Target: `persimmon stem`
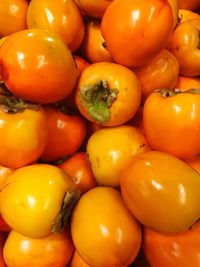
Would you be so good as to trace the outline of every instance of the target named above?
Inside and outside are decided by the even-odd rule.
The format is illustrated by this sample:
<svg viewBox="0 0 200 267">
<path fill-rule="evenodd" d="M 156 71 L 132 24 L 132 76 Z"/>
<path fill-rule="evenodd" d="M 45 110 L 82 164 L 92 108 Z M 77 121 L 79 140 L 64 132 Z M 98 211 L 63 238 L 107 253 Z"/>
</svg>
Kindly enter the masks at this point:
<svg viewBox="0 0 200 267">
<path fill-rule="evenodd" d="M 159 89 L 155 90 L 156 93 L 160 93 L 163 98 L 171 97 L 176 95 L 179 94 L 183 94 L 187 93 L 194 94 L 200 94 L 200 88 L 198 89 L 192 89 L 184 90 L 184 91 L 178 88 L 176 88 L 172 90 L 168 89 Z"/>
<path fill-rule="evenodd" d="M 14 114 L 19 112 L 23 112 L 25 109 L 29 109 L 36 110 L 40 109 L 40 106 L 36 104 L 31 104 L 33 103 L 26 102 L 19 98 L 15 96 L 12 96 L 0 95 L 0 110 L 6 113 L 10 113 Z"/>
</svg>

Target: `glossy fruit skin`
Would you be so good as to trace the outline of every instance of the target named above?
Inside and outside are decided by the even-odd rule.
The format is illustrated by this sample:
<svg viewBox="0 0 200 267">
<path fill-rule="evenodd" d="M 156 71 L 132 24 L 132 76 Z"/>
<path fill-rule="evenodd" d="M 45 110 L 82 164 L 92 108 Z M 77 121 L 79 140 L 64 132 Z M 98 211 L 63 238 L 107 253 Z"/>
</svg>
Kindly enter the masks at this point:
<svg viewBox="0 0 200 267">
<path fill-rule="evenodd" d="M 170 234 L 182 232 L 186 230 L 199 218 L 200 212 L 199 201 L 200 197 L 199 193 L 200 183 L 200 177 L 196 171 L 187 164 L 179 159 L 167 153 L 156 151 L 149 151 L 136 156 L 122 174 L 120 182 L 123 199 L 133 215 L 145 226 L 160 232 L 163 233 Z"/>
<path fill-rule="evenodd" d="M 171 36 L 174 25 L 174 20 L 170 4 L 165 0 L 152 0 L 148 1 L 144 0 L 128 0 L 124 1 L 118 0 L 114 0 L 107 9 L 102 19 L 101 28 L 102 34 L 105 40 L 107 48 L 117 63 L 130 67 L 137 67 L 148 63 L 166 46 Z"/>
<path fill-rule="evenodd" d="M 162 88 L 172 89 L 175 85 L 177 81 L 179 74 L 179 64 L 175 56 L 167 50 L 163 49 L 154 59 L 147 64 L 143 66 L 138 68 L 134 68 L 133 70 L 137 76 L 142 86 L 142 91 L 143 101 L 153 92 L 157 89 Z"/>
<path fill-rule="evenodd" d="M 150 148 L 145 137 L 141 131 L 142 130 L 132 126 L 125 125 L 111 128 L 106 128 L 96 131 L 90 138 L 87 144 L 86 150 L 91 166 L 93 173 L 98 184 L 102 185 L 118 187 L 121 175 L 123 171 L 135 156 L 139 154 L 150 150 Z"/>
<path fill-rule="evenodd" d="M 185 267 L 191 266 L 194 267 L 199 267 L 200 263 L 200 259 L 199 258 L 200 254 L 199 250 L 200 244 L 200 224 L 198 221 L 192 228 L 183 233 L 175 235 L 170 235 L 168 236 L 151 230 L 147 228 L 144 228 L 143 237 L 143 249 L 148 260 L 152 267 L 180 267 L 178 266 Z"/>
<path fill-rule="evenodd" d="M 0 48 L 0 74 L 6 85 L 12 93 L 19 97 L 32 102 L 45 103 L 55 102 L 62 99 L 70 94 L 70 93 L 74 87 L 77 77 L 76 67 L 70 51 L 57 35 L 49 31 L 41 29 L 30 29 L 28 30 L 20 31 L 10 36 L 5 40 Z"/>
<path fill-rule="evenodd" d="M 0 155 L 0 164 L 8 168 L 18 168 L 34 162 L 34 161 L 38 160 L 40 156 L 43 151 L 47 141 L 47 131 L 46 114 L 42 108 L 37 109 L 39 110 L 25 109 L 24 111 L 13 114 L 4 112 L 5 111 L 0 110 L 0 118 L 1 122 L 0 133 L 1 144 Z"/>
<path fill-rule="evenodd" d="M 147 99 L 144 105 L 143 114 L 143 125 L 145 134 L 148 141 L 150 145 L 154 150 L 158 150 L 166 152 L 185 160 L 192 158 L 200 153 L 200 139 L 199 141 L 200 130 L 198 126 L 200 122 L 200 94 L 191 93 L 184 91 L 184 93 L 178 93 L 173 96 L 164 97 L 158 92 L 151 94 Z M 187 139 L 187 147 L 185 143 Z"/>
<path fill-rule="evenodd" d="M 76 249 L 72 257 L 70 262 L 69 267 L 90 267 L 81 257 L 78 253 Z"/>
<path fill-rule="evenodd" d="M 78 152 L 73 155 L 68 159 L 62 163 L 57 166 L 61 168 L 61 169 L 65 171 L 73 180 L 75 184 L 76 188 L 80 190 L 82 194 L 86 193 L 88 191 L 93 188 L 97 186 L 97 183 L 92 172 L 89 161 L 88 162 L 87 156 L 85 152 Z"/>
<path fill-rule="evenodd" d="M 90 63 L 105 62 L 114 62 L 110 53 L 106 48 L 105 40 L 103 38 L 101 33 L 100 22 L 99 20 L 89 20 L 86 24 L 86 28 L 84 38 L 81 46 L 81 50 L 83 54 Z"/>
<path fill-rule="evenodd" d="M 193 1 L 189 0 L 178 0 L 179 5 L 179 9 L 195 10 L 196 9 L 200 8 L 200 5 L 199 0 L 191 0 Z"/>
<path fill-rule="evenodd" d="M 44 238 L 39 239 L 35 239 L 29 238 L 18 233 L 14 231 L 11 231 L 7 239 L 3 249 L 3 255 L 6 263 L 8 267 L 28 267 L 26 266 L 35 267 L 47 267 L 51 266 L 58 267 L 66 267 L 72 255 L 74 250 L 74 246 L 70 235 L 69 228 L 68 230 L 57 234 L 51 234 Z"/>
<path fill-rule="evenodd" d="M 189 20 L 179 24 L 173 33 L 172 37 L 167 47 L 175 56 L 179 62 L 180 68 L 180 74 L 184 76 L 196 76 L 200 75 L 200 56 L 199 43 L 200 39 L 199 35 L 200 27 L 200 19 L 192 19 L 190 20 Z"/>
<path fill-rule="evenodd" d="M 78 202 L 72 214 L 71 227 L 72 239 L 79 254 L 89 265 L 99 267 L 123 267 L 130 265 L 134 260 L 139 251 L 141 243 L 141 231 L 139 223 L 131 215 L 124 203 L 120 194 L 117 190 L 110 187 L 96 187 L 83 195 Z"/>
<path fill-rule="evenodd" d="M 80 112 L 84 117 L 90 121 L 97 123 L 103 126 L 115 126 L 120 125 L 124 123 L 130 119 L 136 112 L 139 107 L 141 100 L 141 86 L 137 77 L 132 71 L 125 67 L 121 65 L 109 62 L 100 62 L 92 64 L 87 68 L 82 73 L 78 82 L 76 90 L 75 99 L 76 105 Z M 99 111 L 96 116 L 90 111 L 90 107 L 88 107 L 87 103 L 81 100 L 81 92 L 84 92 L 83 88 L 87 89 L 90 85 L 94 90 L 94 86 L 100 81 L 105 81 L 108 85 L 110 93 L 112 89 L 113 90 L 118 90 L 117 94 L 112 104 L 108 109 L 109 115 L 105 119 L 102 115 L 99 119 Z M 96 106 L 92 103 L 92 108 L 96 108 Z"/>
<path fill-rule="evenodd" d="M 180 76 L 179 77 L 177 82 L 174 87 L 174 88 L 178 88 L 184 91 L 187 90 L 191 89 L 191 88 L 195 89 L 199 89 L 200 87 L 200 79 L 192 77 Z"/>
<path fill-rule="evenodd" d="M 179 11 L 178 0 L 168 0 L 169 3 L 172 9 L 172 11 L 174 19 L 174 29 L 177 25 L 178 21 L 178 13 Z"/>
<path fill-rule="evenodd" d="M 58 109 L 50 107 L 45 108 L 47 116 L 48 134 L 47 143 L 40 158 L 46 161 L 55 161 L 67 156 L 71 155 L 77 151 L 80 147 L 85 137 L 86 131 L 86 125 L 84 120 L 78 115 L 68 115 L 62 112 Z"/>
<path fill-rule="evenodd" d="M 8 225 L 14 230 L 21 234 L 31 238 L 40 238 L 45 237 L 52 232 L 52 226 L 55 219 L 59 212 L 60 212 L 64 197 L 67 192 L 75 188 L 74 184 L 70 177 L 63 171 L 55 166 L 44 164 L 34 164 L 17 169 L 13 174 L 9 176 L 9 183 L 0 193 L 0 211 L 3 218 Z"/>
<path fill-rule="evenodd" d="M 95 0 L 97 1 L 89 0 L 76 0 L 76 2 L 77 4 L 85 15 L 98 18 L 102 18 L 103 15 L 105 11 L 110 4 L 113 0 Z"/>
<path fill-rule="evenodd" d="M 23 30 L 27 28 L 26 17 L 28 8 L 28 4 L 26 0 L 1 0 L 0 5 L 0 37 L 7 36 L 21 30 Z"/>
<path fill-rule="evenodd" d="M 56 1 L 46 0 L 42 1 L 38 0 L 31 0 L 28 10 L 27 17 L 28 28 L 37 28 L 46 29 L 51 31 L 57 34 L 61 37 L 63 41 L 68 47 L 72 52 L 76 51 L 79 47 L 83 39 L 84 33 L 84 24 L 83 19 L 77 6 L 73 0 L 67 0 L 69 1 L 61 0 Z"/>
<path fill-rule="evenodd" d="M 79 56 L 76 56 L 75 54 L 74 59 L 77 69 L 77 76 L 80 77 L 81 73 L 90 65 L 86 60 Z"/>
<path fill-rule="evenodd" d="M 180 24 L 181 23 L 188 20 L 193 19 L 200 19 L 200 15 L 198 13 L 185 9 L 179 9 L 178 15 L 180 20 Z"/>
</svg>

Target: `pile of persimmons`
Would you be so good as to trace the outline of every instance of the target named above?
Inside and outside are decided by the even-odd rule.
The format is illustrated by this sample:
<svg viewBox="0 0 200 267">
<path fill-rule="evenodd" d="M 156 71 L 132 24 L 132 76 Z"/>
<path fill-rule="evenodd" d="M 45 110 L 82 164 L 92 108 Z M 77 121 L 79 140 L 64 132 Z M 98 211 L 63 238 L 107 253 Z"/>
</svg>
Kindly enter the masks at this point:
<svg viewBox="0 0 200 267">
<path fill-rule="evenodd" d="M 200 267 L 200 262 L 200 11 L 200 0 L 23 0 L 0 0 L 0 267 Z"/>
</svg>

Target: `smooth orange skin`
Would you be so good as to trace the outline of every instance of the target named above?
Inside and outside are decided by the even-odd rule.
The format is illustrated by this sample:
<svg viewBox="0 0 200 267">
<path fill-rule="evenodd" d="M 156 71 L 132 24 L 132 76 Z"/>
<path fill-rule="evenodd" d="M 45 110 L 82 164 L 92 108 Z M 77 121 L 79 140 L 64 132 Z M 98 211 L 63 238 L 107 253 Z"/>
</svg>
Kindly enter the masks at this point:
<svg viewBox="0 0 200 267">
<path fill-rule="evenodd" d="M 178 0 L 179 8 L 180 9 L 194 10 L 200 8 L 200 4 L 199 0 Z"/>
<path fill-rule="evenodd" d="M 120 125 L 124 123 L 130 119 L 136 112 L 139 107 L 141 100 L 141 86 L 137 77 L 132 71 L 125 67 L 121 65 L 109 62 L 101 62 L 97 63 L 92 63 L 89 67 L 85 69 L 81 75 L 77 85 L 75 97 L 75 102 L 80 112 L 84 117 L 90 121 L 100 124 L 103 126 L 115 126 Z M 104 80 L 108 82 L 110 89 L 116 89 L 119 91 L 117 95 L 117 99 L 113 102 L 111 107 L 109 108 L 110 112 L 110 117 L 107 121 L 103 122 L 99 122 L 92 118 L 88 112 L 87 106 L 84 105 L 80 98 L 80 91 L 83 86 L 90 85 L 95 85 L 98 80 Z"/>
<path fill-rule="evenodd" d="M 188 20 L 193 19 L 200 19 L 200 15 L 198 13 L 185 9 L 180 9 L 179 8 L 178 15 L 180 22 L 181 23 Z"/>
<path fill-rule="evenodd" d="M 93 173 L 98 184 L 107 186 L 116 187 L 118 188 L 120 183 L 120 178 L 123 171 L 130 163 L 135 156 L 150 150 L 150 147 L 144 135 L 141 130 L 135 127 L 128 125 L 123 125 L 116 127 L 106 127 L 93 133 L 89 139 L 86 147 L 86 151 Z"/>
<path fill-rule="evenodd" d="M 200 75 L 200 53 L 199 46 L 200 38 L 199 34 L 200 28 L 200 19 L 191 19 L 193 20 L 188 20 L 179 24 L 174 31 L 169 43 L 167 47 L 168 47 L 169 51 L 170 51 L 174 54 L 178 61 L 180 66 L 180 73 L 181 75 L 190 76 L 196 76 Z"/>
<path fill-rule="evenodd" d="M 145 226 L 166 234 L 172 234 L 186 231 L 199 218 L 200 214 L 199 200 L 200 198 L 199 192 L 200 188 L 200 177 L 196 171 L 183 161 L 169 154 L 158 151 L 149 151 L 136 156 L 125 170 L 121 177 L 120 186 L 122 195 L 126 205 L 137 220 Z"/>
<path fill-rule="evenodd" d="M 137 76 L 142 86 L 142 91 L 143 103 L 149 95 L 157 89 L 164 88 L 170 89 L 174 88 L 175 85 L 177 81 L 179 74 L 179 64 L 175 56 L 171 53 L 168 50 L 164 49 L 151 61 L 147 64 L 142 67 L 138 68 L 134 68 L 133 70 Z"/>
<path fill-rule="evenodd" d="M 172 11 L 174 19 L 174 26 L 175 28 L 178 22 L 178 10 L 179 12 L 178 0 L 168 0 L 169 3 L 172 9 Z"/>
<path fill-rule="evenodd" d="M 110 4 L 113 0 L 80 0 L 76 0 L 77 5 L 78 5 L 84 14 L 89 16 L 98 18 L 102 18 L 103 15 L 105 11 Z"/>
<path fill-rule="evenodd" d="M 76 152 L 80 147 L 85 137 L 86 133 L 86 125 L 83 119 L 78 115 L 69 115 L 65 114 L 58 109 L 51 107 L 45 109 L 47 116 L 48 134 L 47 143 L 40 158 L 46 161 L 53 161 L 58 160 L 66 156 L 68 156 Z"/>
<path fill-rule="evenodd" d="M 5 113 L 2 111 L 0 111 L 0 117 L 2 125 L 0 129 L 1 149 L 0 150 L 0 164 L 8 168 L 18 168 L 34 162 L 39 159 L 40 156 L 43 151 L 47 141 L 47 131 L 46 114 L 43 109 L 36 110 L 27 109 L 23 110 L 25 111 L 14 114 Z"/>
<path fill-rule="evenodd" d="M 0 48 L 0 76 L 12 93 L 31 102 L 46 103 L 55 102 L 64 98 L 72 91 L 75 85 L 77 77 L 76 67 L 70 51 L 57 35 L 49 31 L 41 29 L 30 29 L 28 30 L 20 31 L 8 37 L 3 43 Z"/>
<path fill-rule="evenodd" d="M 152 0 L 148 1 L 144 0 L 128 0 L 124 1 L 118 0 L 114 0 L 107 9 L 102 19 L 101 26 L 101 31 L 106 43 L 107 48 L 117 63 L 130 67 L 135 67 L 144 65 L 151 61 L 167 44 L 171 36 L 174 25 L 174 18 L 170 4 L 165 0 Z"/>
<path fill-rule="evenodd" d="M 180 75 L 177 82 L 174 87 L 174 88 L 178 88 L 184 91 L 186 90 L 193 89 L 199 89 L 200 87 L 200 79 L 196 78 L 181 76 Z"/>
<path fill-rule="evenodd" d="M 75 55 L 74 58 L 75 63 L 77 68 L 77 76 L 80 77 L 81 73 L 90 65 L 86 60 L 79 56 Z"/>
<path fill-rule="evenodd" d="M 141 244 L 141 229 L 140 225 L 130 213 L 123 201 L 120 192 L 110 187 L 97 187 L 90 190 L 81 197 L 73 210 L 71 222 L 71 233 L 74 244 L 79 254 L 89 265 L 97 267 L 125 267 L 130 265 L 136 257 L 139 251 Z"/>
<path fill-rule="evenodd" d="M 83 54 L 90 63 L 103 62 L 114 62 L 110 53 L 104 46 L 104 40 L 101 33 L 100 22 L 101 21 L 93 20 L 89 20 L 86 24 L 86 28 L 84 38 L 81 46 L 81 50 Z"/>
<path fill-rule="evenodd" d="M 185 160 L 192 158 L 200 153 L 200 139 L 199 141 L 200 130 L 199 126 L 200 122 L 200 94 L 185 93 L 181 93 L 171 97 L 162 97 L 160 93 L 152 93 L 147 99 L 144 105 L 143 116 L 143 121 L 144 131 L 147 139 L 152 149 L 166 152 Z"/>
<path fill-rule="evenodd" d="M 11 231 L 5 243 L 3 250 L 3 255 L 6 263 L 8 267 L 28 267 L 26 266 L 34 267 L 47 267 L 51 266 L 58 267 L 65 267 L 69 262 L 74 250 L 74 246 L 71 237 L 69 229 L 68 229 L 63 232 L 56 234 L 51 234 L 44 238 L 39 239 L 35 239 L 29 238 L 18 233 L 14 231 Z"/>
<path fill-rule="evenodd" d="M 147 228 L 144 228 L 143 237 L 143 250 L 148 260 L 152 267 L 182 267 L 186 267 L 190 266 L 195 267 L 199 267 L 200 263 L 200 253 L 199 249 L 200 245 L 200 222 L 197 222 L 192 228 L 183 233 L 175 235 L 164 235 Z"/>
<path fill-rule="evenodd" d="M 81 257 L 78 253 L 76 249 L 75 251 L 70 262 L 69 267 L 92 267 L 86 263 Z"/>
<path fill-rule="evenodd" d="M 83 39 L 84 33 L 84 22 L 80 12 L 74 0 L 67 0 L 69 1 L 61 0 L 56 1 L 48 0 L 32 0 L 29 5 L 27 16 L 27 22 L 29 28 L 40 28 L 49 30 L 57 34 L 61 37 L 63 41 L 68 47 L 72 52 L 76 51 L 79 47 Z"/>
<path fill-rule="evenodd" d="M 1 0 L 0 3 L 0 37 L 7 36 L 21 30 L 23 30 L 27 28 L 27 24 L 26 19 L 28 7 L 28 2 L 25 0 Z"/>
<path fill-rule="evenodd" d="M 72 194 L 76 190 L 72 179 L 62 170 L 56 166 L 45 164 L 32 164 L 15 170 L 8 178 L 9 182 L 0 193 L 0 208 L 1 216 L 12 229 L 21 234 L 34 239 L 46 237 L 52 233 L 55 220 L 60 212 L 63 205 L 63 201 L 66 194 L 69 190 Z"/>
<path fill-rule="evenodd" d="M 94 177 L 88 160 L 85 152 L 79 152 L 75 154 L 72 157 L 57 166 L 59 167 L 70 175 L 73 180 L 75 184 L 76 188 L 80 190 L 82 194 L 97 186 L 97 183 Z"/>
</svg>

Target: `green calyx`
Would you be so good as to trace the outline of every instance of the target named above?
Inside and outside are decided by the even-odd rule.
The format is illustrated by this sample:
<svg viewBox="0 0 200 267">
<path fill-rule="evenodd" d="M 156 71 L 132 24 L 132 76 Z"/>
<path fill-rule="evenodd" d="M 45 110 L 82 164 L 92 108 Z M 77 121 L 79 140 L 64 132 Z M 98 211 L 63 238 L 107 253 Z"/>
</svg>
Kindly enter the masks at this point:
<svg viewBox="0 0 200 267">
<path fill-rule="evenodd" d="M 80 88 L 80 97 L 81 101 L 83 104 L 87 109 L 89 116 L 96 122 L 101 124 L 107 122 L 110 118 L 110 108 L 115 100 L 117 99 L 118 89 L 110 89 L 107 81 L 101 80 L 100 80 L 95 83 L 96 84 L 86 85 Z"/>
<path fill-rule="evenodd" d="M 81 193 L 80 194 L 80 190 L 74 189 L 76 190 L 68 190 L 65 195 L 64 198 L 61 209 L 59 213 L 54 220 L 52 224 L 52 230 L 51 228 L 52 233 L 58 233 L 64 231 L 64 230 L 66 226 L 69 222 L 69 220 L 72 210 L 79 198 Z"/>
</svg>

